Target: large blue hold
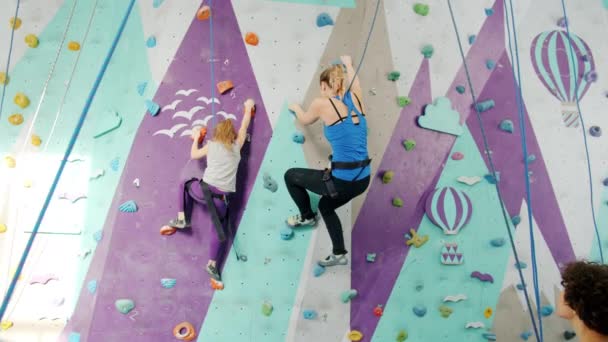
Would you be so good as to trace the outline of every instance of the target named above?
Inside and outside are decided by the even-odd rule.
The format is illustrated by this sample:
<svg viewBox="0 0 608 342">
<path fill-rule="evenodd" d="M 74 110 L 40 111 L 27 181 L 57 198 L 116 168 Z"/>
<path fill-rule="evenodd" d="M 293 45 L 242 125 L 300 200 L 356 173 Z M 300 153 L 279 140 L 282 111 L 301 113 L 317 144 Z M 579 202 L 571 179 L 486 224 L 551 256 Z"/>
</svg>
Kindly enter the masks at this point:
<svg viewBox="0 0 608 342">
<path fill-rule="evenodd" d="M 334 25 L 334 22 L 330 15 L 326 13 L 321 13 L 317 18 L 317 22 L 316 22 L 318 27 L 322 27 L 327 26 Z"/>
<path fill-rule="evenodd" d="M 87 283 L 87 288 L 90 293 L 93 294 L 96 292 L 97 288 L 97 282 L 96 280 L 92 280 Z"/>
<path fill-rule="evenodd" d="M 69 333 L 68 342 L 80 342 L 80 337 L 81 337 L 80 333 L 74 332 Z"/>
</svg>

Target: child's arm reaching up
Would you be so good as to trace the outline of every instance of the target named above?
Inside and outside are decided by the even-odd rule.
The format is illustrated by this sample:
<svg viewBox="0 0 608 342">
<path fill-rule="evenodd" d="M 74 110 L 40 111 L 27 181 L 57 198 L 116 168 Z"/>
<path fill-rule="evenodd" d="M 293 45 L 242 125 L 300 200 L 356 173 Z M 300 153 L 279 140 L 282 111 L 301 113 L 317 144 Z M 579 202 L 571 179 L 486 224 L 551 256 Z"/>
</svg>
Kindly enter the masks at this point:
<svg viewBox="0 0 608 342">
<path fill-rule="evenodd" d="M 247 99 L 244 104 L 245 112 L 242 122 L 237 135 L 237 143 L 240 149 L 244 144 L 247 137 L 247 131 L 250 124 L 254 109 L 255 103 L 253 99 Z"/>
<path fill-rule="evenodd" d="M 201 148 L 198 147 L 199 143 L 199 138 L 201 134 L 201 133 L 200 129 L 193 129 L 192 138 L 193 138 L 193 142 L 191 148 L 191 159 L 200 159 L 206 156 L 208 151 L 208 145 L 206 144 Z"/>
</svg>

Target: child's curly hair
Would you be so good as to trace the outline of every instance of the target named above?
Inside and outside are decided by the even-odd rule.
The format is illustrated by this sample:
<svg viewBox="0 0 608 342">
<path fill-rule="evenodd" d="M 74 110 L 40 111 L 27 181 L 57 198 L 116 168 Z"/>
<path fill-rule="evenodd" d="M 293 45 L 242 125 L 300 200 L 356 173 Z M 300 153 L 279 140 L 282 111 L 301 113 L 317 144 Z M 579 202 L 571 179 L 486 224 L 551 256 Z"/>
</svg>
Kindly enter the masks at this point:
<svg viewBox="0 0 608 342">
<path fill-rule="evenodd" d="M 232 150 L 232 146 L 237 138 L 237 134 L 233 124 L 232 120 L 226 119 L 216 125 L 214 132 L 213 139 L 217 142 L 222 143 L 228 150 Z"/>
<path fill-rule="evenodd" d="M 567 265 L 562 274 L 562 284 L 565 288 L 564 295 L 564 299 L 566 303 L 578 316 L 588 328 L 602 335 L 608 336 L 608 265 L 604 265 L 592 262 L 580 261 Z"/>
</svg>

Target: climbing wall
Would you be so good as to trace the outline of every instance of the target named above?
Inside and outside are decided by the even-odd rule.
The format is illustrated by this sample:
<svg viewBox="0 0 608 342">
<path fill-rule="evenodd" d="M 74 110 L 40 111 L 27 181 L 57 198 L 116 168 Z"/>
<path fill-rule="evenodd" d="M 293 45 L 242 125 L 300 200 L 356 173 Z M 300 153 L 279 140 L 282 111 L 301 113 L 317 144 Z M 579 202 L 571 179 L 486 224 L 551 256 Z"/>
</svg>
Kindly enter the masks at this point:
<svg viewBox="0 0 608 342">
<path fill-rule="evenodd" d="M 583 258 L 599 261 L 608 246 L 608 171 L 605 109 L 607 101 L 608 1 L 566 2 L 570 37 L 566 31 L 561 1 L 459 0 L 429 0 L 185 0 L 181 1 L 137 0 L 100 84 L 45 215 L 0 325 L 0 341 L 178 341 L 177 334 L 190 341 L 471 341 L 475 340 L 536 341 L 531 319 L 542 320 L 545 341 L 577 340 L 570 325 L 553 313 L 560 288 L 560 268 L 570 261 Z M 58 0 L 39 2 L 10 0 L 0 3 L 0 263 L 0 293 L 5 295 L 89 94 L 130 2 L 115 0 Z M 296 211 L 282 179 L 290 167 L 324 168 L 331 150 L 319 122 L 304 128 L 287 109 L 288 103 L 310 104 L 319 94 L 318 74 L 342 55 L 351 55 L 357 64 L 364 57 L 359 75 L 363 86 L 373 178 L 367 191 L 339 210 L 350 264 L 321 270 L 315 262 L 332 251 L 324 221 L 314 227 L 292 231 L 283 222 Z M 232 211 L 237 240 L 229 248 L 223 272 L 225 289 L 214 291 L 205 272 L 212 224 L 206 208 L 196 207 L 192 229 L 162 236 L 160 229 L 179 212 L 180 186 L 187 179 L 201 176 L 206 164 L 189 159 L 192 128 L 212 125 L 229 118 L 240 124 L 245 99 L 254 98 L 257 109 L 242 156 Z M 216 83 L 232 80 L 234 89 L 219 95 Z M 192 325 L 189 332 L 173 331 L 180 324 Z M 533 265 L 538 265 L 538 284 L 533 283 Z M 477 115 L 473 92 L 482 111 Z M 523 101 L 516 100 L 521 85 Z"/>
</svg>

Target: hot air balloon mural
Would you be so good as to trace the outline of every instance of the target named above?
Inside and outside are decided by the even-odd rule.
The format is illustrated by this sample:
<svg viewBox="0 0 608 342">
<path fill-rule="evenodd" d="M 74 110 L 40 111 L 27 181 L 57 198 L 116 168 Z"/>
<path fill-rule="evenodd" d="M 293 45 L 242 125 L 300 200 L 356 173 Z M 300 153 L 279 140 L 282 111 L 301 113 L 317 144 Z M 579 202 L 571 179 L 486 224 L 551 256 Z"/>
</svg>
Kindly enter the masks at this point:
<svg viewBox="0 0 608 342">
<path fill-rule="evenodd" d="M 450 187 L 443 187 L 437 189 L 427 197 L 425 208 L 426 213 L 429 219 L 436 225 L 443 230 L 446 235 L 455 235 L 469 222 L 472 214 L 473 208 L 471 201 L 467 194 L 460 190 Z"/>
<path fill-rule="evenodd" d="M 595 72 L 594 58 L 588 45 L 579 37 L 571 33 L 569 38 L 567 33 L 559 30 L 541 33 L 532 41 L 531 50 L 532 63 L 537 75 L 546 88 L 562 103 L 562 117 L 564 124 L 568 127 L 579 127 L 579 115 L 576 104 L 576 97 L 582 99 L 592 83 L 586 76 Z M 574 54 L 574 64 L 571 56 L 572 50 Z"/>
</svg>

